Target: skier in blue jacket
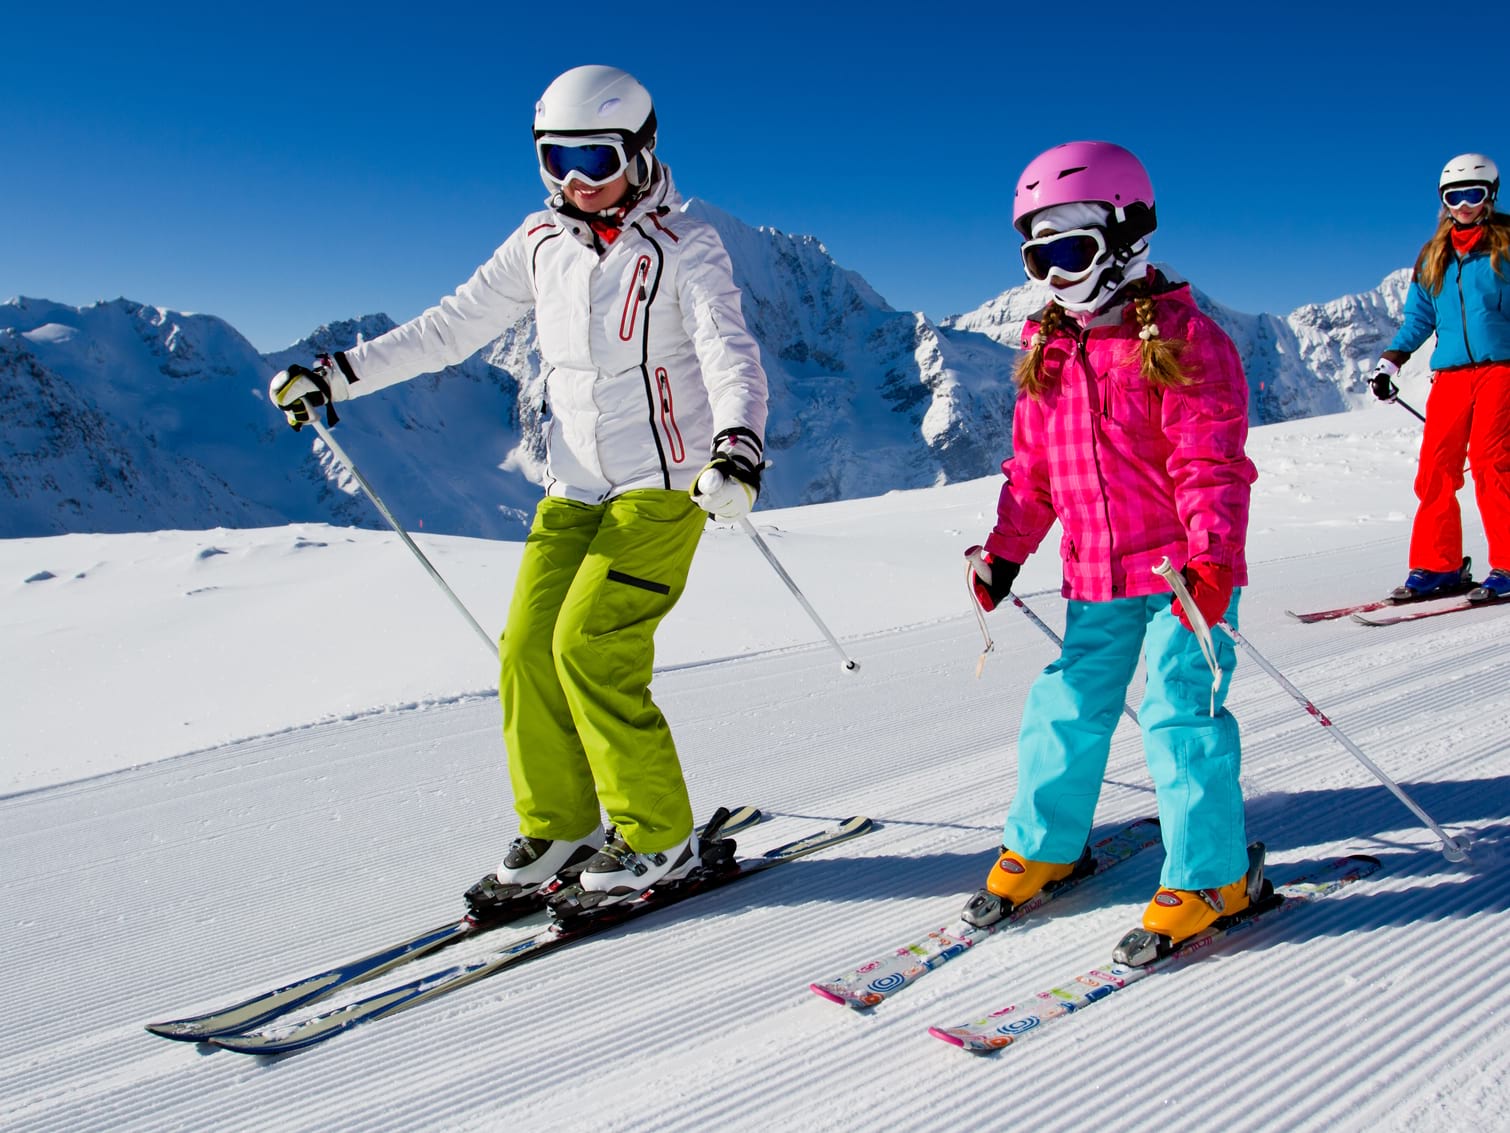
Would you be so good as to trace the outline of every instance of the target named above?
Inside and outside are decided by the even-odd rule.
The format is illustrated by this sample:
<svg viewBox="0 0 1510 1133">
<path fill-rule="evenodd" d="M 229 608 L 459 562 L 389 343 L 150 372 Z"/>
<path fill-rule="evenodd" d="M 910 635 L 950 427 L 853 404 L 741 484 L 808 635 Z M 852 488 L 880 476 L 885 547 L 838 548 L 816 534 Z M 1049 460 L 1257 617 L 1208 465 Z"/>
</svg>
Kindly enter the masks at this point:
<svg viewBox="0 0 1510 1133">
<path fill-rule="evenodd" d="M 1409 577 L 1390 597 L 1399 602 L 1456 593 L 1472 586 L 1469 560 L 1462 557 L 1462 523 L 1456 493 L 1464 486 L 1464 457 L 1471 462 L 1477 504 L 1485 527 L 1491 571 L 1467 596 L 1473 602 L 1497 601 L 1510 596 L 1510 262 L 1510 216 L 1494 211 L 1500 180 L 1495 162 L 1480 153 L 1451 158 L 1438 179 L 1443 209 L 1436 231 L 1418 256 L 1401 327 L 1379 361 L 1371 383 L 1376 397 L 1391 401 L 1398 392 L 1393 380 L 1402 364 L 1435 333 L 1436 343 L 1430 359 L 1434 372 L 1415 486 L 1420 504 L 1412 527 Z"/>
</svg>

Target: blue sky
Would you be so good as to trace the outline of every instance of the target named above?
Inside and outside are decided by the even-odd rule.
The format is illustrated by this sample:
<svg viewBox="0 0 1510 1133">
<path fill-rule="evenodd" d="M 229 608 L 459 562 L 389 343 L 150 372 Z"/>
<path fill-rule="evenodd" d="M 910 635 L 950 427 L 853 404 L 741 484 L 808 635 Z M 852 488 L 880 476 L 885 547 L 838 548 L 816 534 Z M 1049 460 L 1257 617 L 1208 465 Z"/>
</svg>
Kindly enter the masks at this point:
<svg viewBox="0 0 1510 1133">
<path fill-rule="evenodd" d="M 226 318 L 263 351 L 282 348 L 324 322 L 375 312 L 410 318 L 460 284 L 543 198 L 528 134 L 535 97 L 561 69 L 591 61 L 629 68 L 652 90 L 661 124 L 659 150 L 681 187 L 747 222 L 819 238 L 841 265 L 861 273 L 893 306 L 938 317 L 970 310 L 1023 279 L 1009 216 L 1016 174 L 1042 148 L 1079 137 L 1113 139 L 1140 154 L 1154 179 L 1160 220 L 1153 253 L 1228 307 L 1272 313 L 1374 287 L 1388 271 L 1409 265 L 1436 218 L 1435 176 L 1449 155 L 1474 149 L 1510 163 L 1502 80 L 1483 56 L 1446 64 L 1454 46 L 1470 56 L 1485 9 L 1454 31 L 1454 13 L 1392 3 L 910 4 L 615 5 L 572 16 L 564 6 L 275 3 L 25 6 L 7 13 L 7 67 L 0 71 L 0 296 L 29 295 L 77 305 L 118 297 Z"/>
</svg>

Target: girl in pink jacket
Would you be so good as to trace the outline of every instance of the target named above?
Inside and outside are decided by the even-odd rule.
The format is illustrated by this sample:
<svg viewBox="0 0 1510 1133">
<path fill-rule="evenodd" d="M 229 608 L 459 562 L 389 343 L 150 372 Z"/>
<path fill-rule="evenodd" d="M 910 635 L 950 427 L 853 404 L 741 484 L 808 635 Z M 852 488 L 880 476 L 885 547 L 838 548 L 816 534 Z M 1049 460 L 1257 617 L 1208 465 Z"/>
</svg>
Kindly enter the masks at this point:
<svg viewBox="0 0 1510 1133">
<path fill-rule="evenodd" d="M 1246 907 L 1261 884 L 1261 860 L 1249 864 L 1240 784 L 1240 744 L 1237 723 L 1223 706 L 1235 661 L 1234 643 L 1220 632 L 1213 634 L 1221 677 L 1216 688 L 1187 616 L 1153 568 L 1166 558 L 1182 569 L 1193 599 L 1208 623 L 1237 622 L 1239 588 L 1246 584 L 1245 539 L 1254 466 L 1245 456 L 1248 392 L 1241 364 L 1230 338 L 1194 305 L 1188 285 L 1172 283 L 1148 263 L 1148 237 L 1155 227 L 1154 198 L 1147 173 L 1133 154 L 1108 142 L 1075 142 L 1053 148 L 1030 163 L 1016 186 L 1013 222 L 1026 239 L 1022 257 L 1029 277 L 1049 284 L 1054 298 L 1024 329 L 1013 437 L 994 529 L 970 555 L 976 599 L 989 611 L 1007 597 L 1021 565 L 1058 520 L 1068 608 L 1062 655 L 1033 683 L 1020 731 L 1018 788 L 1005 823 L 1002 850 L 985 887 L 965 908 L 966 919 L 983 925 L 1088 865 L 1086 849 L 1113 733 L 1141 653 L 1146 663 L 1146 689 L 1139 713 L 1148 765 L 1156 787 L 1166 855 L 1160 887 L 1144 914 L 1143 929 L 1169 946 Z"/>
</svg>

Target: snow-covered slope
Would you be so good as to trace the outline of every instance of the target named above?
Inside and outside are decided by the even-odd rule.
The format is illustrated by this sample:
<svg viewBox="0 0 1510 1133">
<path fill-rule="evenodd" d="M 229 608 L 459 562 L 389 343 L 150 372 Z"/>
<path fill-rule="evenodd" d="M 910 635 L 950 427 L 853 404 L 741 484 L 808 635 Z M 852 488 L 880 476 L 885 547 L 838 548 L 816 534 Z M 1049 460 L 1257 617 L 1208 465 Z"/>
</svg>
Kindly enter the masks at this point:
<svg viewBox="0 0 1510 1133">
<path fill-rule="evenodd" d="M 324 527 L 20 539 L 0 542 L 8 797 L 0 798 L 0 888 L 10 980 L 0 1051 L 0 1127 L 27 1133 L 164 1129 L 349 1130 L 580 1128 L 629 1131 L 997 1128 L 1498 1131 L 1510 1099 L 1509 994 L 1495 974 L 1510 921 L 1507 611 L 1488 610 L 1387 629 L 1295 623 L 1283 610 L 1333 605 L 1383 591 L 1403 573 L 1417 427 L 1398 409 L 1384 407 L 1256 429 L 1251 449 L 1258 466 L 1243 632 L 1439 822 L 1476 843 L 1468 863 L 1450 866 L 1417 820 L 1254 664 L 1242 660 L 1229 704 L 1243 726 L 1249 835 L 1266 841 L 1277 880 L 1345 851 L 1377 854 L 1383 869 L 1343 893 L 1116 995 L 996 1058 L 976 1059 L 927 1037 L 927 1025 L 962 1021 L 1100 964 L 1158 882 L 1156 849 L 943 968 L 867 1017 L 818 1000 L 805 987 L 948 920 L 986 872 L 1014 784 L 1016 727 L 1027 686 L 1055 649 L 1012 609 L 989 617 L 997 648 L 974 679 L 981 639 L 960 585 L 959 552 L 989 525 L 996 479 L 756 515 L 769 542 L 861 667 L 848 673 L 740 532 L 710 530 L 684 601 L 662 629 L 655 692 L 674 726 L 699 809 L 751 801 L 774 816 L 744 840 L 755 851 L 849 812 L 874 815 L 882 828 L 850 846 L 723 891 L 282 1060 L 261 1061 L 162 1042 L 141 1024 L 221 1005 L 455 915 L 459 891 L 494 863 L 513 831 L 489 658 L 392 536 Z M 426 550 L 490 629 L 501 618 L 517 546 L 421 535 Z M 1096 824 L 1102 833 L 1153 806 L 1137 733 L 1124 723 L 1115 739 Z M 1018 587 L 1052 628 L 1063 628 L 1052 553 L 1030 558 Z M 1482 564 L 1483 542 L 1471 520 L 1469 550 Z"/>
</svg>

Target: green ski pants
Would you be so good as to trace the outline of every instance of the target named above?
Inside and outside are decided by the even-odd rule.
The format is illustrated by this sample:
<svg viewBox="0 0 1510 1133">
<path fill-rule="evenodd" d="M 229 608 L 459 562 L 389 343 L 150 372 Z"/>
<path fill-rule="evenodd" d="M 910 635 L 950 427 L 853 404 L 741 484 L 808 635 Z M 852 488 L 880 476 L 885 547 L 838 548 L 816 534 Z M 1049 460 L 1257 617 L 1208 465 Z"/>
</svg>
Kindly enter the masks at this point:
<svg viewBox="0 0 1510 1133">
<path fill-rule="evenodd" d="M 670 849 L 694 828 L 690 800 L 668 723 L 650 696 L 656 628 L 681 596 L 707 516 L 683 491 L 632 490 L 598 505 L 547 496 L 539 505 L 526 542 L 500 648 L 500 697 L 510 777 L 522 836 L 554 839 L 583 837 L 600 823 L 600 808 L 636 852 L 652 853 Z"/>
</svg>

